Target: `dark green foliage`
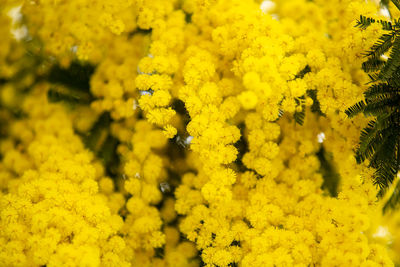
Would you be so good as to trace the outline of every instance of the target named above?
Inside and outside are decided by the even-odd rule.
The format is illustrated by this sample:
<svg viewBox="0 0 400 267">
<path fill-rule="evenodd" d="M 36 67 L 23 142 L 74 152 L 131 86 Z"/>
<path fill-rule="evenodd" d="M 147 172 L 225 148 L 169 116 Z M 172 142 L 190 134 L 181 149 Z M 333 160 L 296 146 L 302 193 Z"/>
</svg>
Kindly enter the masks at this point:
<svg viewBox="0 0 400 267">
<path fill-rule="evenodd" d="M 302 97 L 295 99 L 297 105 L 301 105 L 302 109 L 301 111 L 296 111 L 293 116 L 296 123 L 300 125 L 303 125 L 305 117 L 305 106 L 304 102 L 305 100 L 305 96 L 302 96 Z M 309 66 L 307 65 L 304 69 L 299 72 L 295 77 L 295 79 L 300 79 L 304 77 L 307 73 L 311 72 L 311 70 Z"/>
<path fill-rule="evenodd" d="M 62 102 L 71 106 L 80 105 L 88 105 L 94 100 L 94 96 L 90 93 L 90 79 L 95 70 L 94 66 L 89 64 L 75 61 L 68 68 L 64 68 L 58 65 L 53 66 L 44 78 L 52 85 L 48 93 L 48 100 L 54 102 Z M 89 132 L 81 135 L 84 143 L 87 148 L 94 152 L 96 156 L 102 160 L 109 176 L 115 177 L 117 172 L 116 168 L 119 158 L 116 151 L 119 141 L 110 134 L 110 125 L 112 121 L 109 113 L 103 113 L 92 127 Z"/>
<path fill-rule="evenodd" d="M 379 196 L 383 196 L 392 185 L 400 168 L 400 27 L 399 20 L 388 21 L 376 20 L 362 16 L 356 26 L 364 29 L 373 23 L 380 23 L 385 32 L 365 55 L 367 59 L 362 66 L 363 70 L 368 73 L 371 80 L 371 85 L 364 94 L 364 100 L 357 103 L 347 109 L 346 113 L 349 117 L 353 117 L 360 113 L 374 118 L 368 124 L 361 132 L 359 145 L 355 152 L 355 157 L 358 163 L 369 160 L 369 166 L 375 169 L 374 178 L 374 182 L 380 189 Z M 390 208 L 394 208 L 400 200 L 400 186 L 398 183 L 393 192 L 389 197 L 383 208 L 384 212 Z M 400 9 L 400 0 L 391 0 L 394 5 Z M 386 61 L 382 56 L 390 52 Z M 388 3 L 381 3 L 387 6 Z"/>
<path fill-rule="evenodd" d="M 397 35 L 396 36 L 393 42 L 393 44 L 391 48 L 391 52 L 389 57 L 387 61 L 380 70 L 379 72 L 379 76 L 378 76 L 382 81 L 386 81 L 392 77 L 393 73 L 397 70 L 400 65 L 400 41 L 398 36 L 400 32 L 395 34 Z"/>
<path fill-rule="evenodd" d="M 345 112 L 350 118 L 355 116 L 364 111 L 366 105 L 364 101 L 361 101 L 348 108 Z"/>
<path fill-rule="evenodd" d="M 359 27 L 363 29 L 367 28 L 369 26 L 374 23 L 381 23 L 384 30 L 392 30 L 392 26 L 391 22 L 389 22 L 381 20 L 376 20 L 372 18 L 363 16 L 364 15 L 360 15 L 360 19 L 357 21 L 356 26 L 357 27 Z"/>
<path fill-rule="evenodd" d="M 389 33 L 383 34 L 378 40 L 365 55 L 368 57 L 371 57 L 367 62 L 371 61 L 371 59 L 377 59 L 379 60 L 381 56 L 389 50 L 394 40 L 394 30 Z M 364 66 L 369 63 L 363 63 L 363 68 Z"/>
<path fill-rule="evenodd" d="M 305 103 L 304 105 L 305 100 L 305 96 L 300 97 L 295 99 L 297 105 L 301 106 L 301 111 L 296 111 L 293 116 L 294 119 L 297 124 L 302 125 L 303 125 L 305 117 Z"/>
<path fill-rule="evenodd" d="M 308 65 L 296 75 L 295 79 L 299 78 L 303 78 L 307 73 L 311 72 L 311 69 Z"/>
<path fill-rule="evenodd" d="M 83 91 L 86 91 L 90 89 L 90 78 L 93 73 L 95 69 L 94 66 L 87 63 L 82 63 L 75 61 L 70 64 L 70 66 L 66 69 L 58 65 L 52 67 L 48 74 L 48 81 L 52 83 L 62 84 L 68 87 L 79 89 Z"/>
<path fill-rule="evenodd" d="M 392 78 L 400 65 L 400 25 L 399 20 L 389 21 L 377 20 L 367 17 L 361 15 L 359 20 L 357 22 L 356 26 L 364 29 L 374 23 L 381 23 L 382 29 L 386 31 L 364 55 L 368 58 L 362 65 L 363 70 L 367 72 L 376 72 L 370 75 L 372 82 L 380 82 L 387 81 Z M 391 50 L 387 60 L 382 59 L 382 56 L 389 51 Z M 398 0 L 391 0 L 396 6 L 400 4 Z"/>
<path fill-rule="evenodd" d="M 66 87 L 54 85 L 49 89 L 48 94 L 48 98 L 50 102 L 57 102 L 62 101 L 67 102 L 71 104 L 88 104 L 91 102 L 92 98 L 91 94 L 83 91 L 77 90 L 73 88 Z"/>
<path fill-rule="evenodd" d="M 320 106 L 320 104 L 317 98 L 317 90 L 308 89 L 305 95 L 295 99 L 296 103 L 296 104 L 301 106 L 301 111 L 296 111 L 293 116 L 294 120 L 297 124 L 302 125 L 304 124 L 305 115 L 306 111 L 306 107 L 305 102 L 306 96 L 310 97 L 313 101 L 313 104 L 311 108 L 311 111 L 318 114 L 323 116 L 324 115 L 321 111 Z M 304 69 L 299 72 L 295 77 L 295 79 L 300 79 L 304 77 L 307 73 L 311 72 L 311 68 L 307 65 Z M 279 117 L 281 117 L 284 113 L 281 109 L 279 112 Z"/>
<path fill-rule="evenodd" d="M 117 147 L 119 142 L 116 138 L 111 135 L 110 130 L 110 125 L 112 121 L 110 114 L 106 112 L 101 115 L 93 126 L 89 132 L 82 136 L 82 138 L 87 148 L 94 152 L 103 162 L 107 172 L 111 177 L 115 177 L 116 171 L 115 169 L 118 164 Z"/>
<path fill-rule="evenodd" d="M 138 28 L 136 29 L 135 30 L 130 32 L 129 35 L 130 38 L 137 34 L 142 34 L 144 35 L 151 34 L 152 30 L 153 29 L 146 29 L 148 30 Z"/>
<path fill-rule="evenodd" d="M 296 111 L 293 116 L 294 120 L 297 124 L 302 125 L 304 124 L 305 114 L 306 113 L 305 96 L 302 96 L 301 98 L 295 99 L 296 103 L 302 107 L 302 111 Z M 321 116 L 325 116 L 324 112 L 323 114 L 320 108 L 320 104 L 317 98 L 317 92 L 318 91 L 309 89 L 308 91 L 307 89 L 306 95 L 310 97 L 313 101 L 313 105 L 311 107 L 311 111 Z M 280 110 L 279 118 L 283 115 L 283 111 Z"/>
<path fill-rule="evenodd" d="M 385 63 L 385 61 L 383 60 L 371 57 L 371 58 L 367 60 L 367 61 L 362 64 L 362 68 L 365 72 L 369 73 L 370 72 L 374 72 L 378 71 L 382 68 Z"/>
<path fill-rule="evenodd" d="M 192 21 L 192 14 L 186 13 L 185 14 L 185 20 L 187 23 L 191 23 Z"/>
<path fill-rule="evenodd" d="M 337 172 L 335 167 L 332 163 L 333 161 L 333 157 L 331 153 L 326 152 L 326 151 L 322 145 L 321 148 L 317 153 L 317 156 L 320 162 L 321 168 L 320 166 L 320 171 L 322 175 L 323 179 L 322 189 L 323 189 L 327 190 L 332 197 L 337 197 L 338 193 L 338 188 L 340 177 L 340 176 Z"/>
<path fill-rule="evenodd" d="M 50 101 L 54 102 L 63 101 L 72 104 L 89 104 L 93 99 L 93 98 L 90 92 L 90 78 L 93 73 L 95 69 L 93 65 L 87 64 L 83 64 L 79 62 L 72 62 L 70 66 L 66 69 L 58 65 L 53 66 L 45 78 L 52 84 L 51 88 L 48 92 L 48 97 Z"/>
<path fill-rule="evenodd" d="M 381 3 L 382 6 L 387 7 L 389 4 L 390 0 L 382 0 Z"/>
<path fill-rule="evenodd" d="M 375 117 L 375 119 L 370 121 L 367 126 L 362 131 L 360 135 L 360 142 L 355 154 L 357 162 L 361 163 L 368 159 L 370 167 L 375 168 L 374 181 L 376 185 L 380 188 L 382 194 L 391 184 L 399 169 L 399 161 L 396 159 L 399 157 L 400 133 L 400 111 L 399 107 L 400 95 L 400 90 L 392 87 L 388 83 L 373 84 L 364 94 L 365 100 L 358 103 L 349 108 L 346 112 L 349 117 L 353 117 L 357 114 L 362 113 L 367 116 Z"/>
<path fill-rule="evenodd" d="M 307 94 L 313 101 L 313 105 L 312 103 L 311 110 L 312 112 L 317 114 L 321 116 L 325 116 L 325 115 L 321 110 L 320 103 L 317 97 L 317 90 L 313 89 L 309 89 L 308 91 L 307 89 Z"/>
<path fill-rule="evenodd" d="M 298 112 L 297 111 L 294 113 L 294 117 L 295 121 L 297 124 L 302 125 L 304 124 L 305 114 L 305 109 L 303 105 L 302 107 L 302 111 Z"/>
</svg>

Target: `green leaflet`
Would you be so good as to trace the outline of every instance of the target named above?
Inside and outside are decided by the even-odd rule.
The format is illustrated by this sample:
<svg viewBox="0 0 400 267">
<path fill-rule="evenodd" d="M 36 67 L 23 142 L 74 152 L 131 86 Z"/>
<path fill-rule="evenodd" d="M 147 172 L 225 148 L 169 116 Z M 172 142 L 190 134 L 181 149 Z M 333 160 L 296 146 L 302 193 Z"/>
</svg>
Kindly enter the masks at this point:
<svg viewBox="0 0 400 267">
<path fill-rule="evenodd" d="M 366 60 L 361 67 L 369 76 L 371 80 L 371 85 L 364 93 L 364 100 L 361 101 L 348 108 L 345 112 L 350 118 L 362 113 L 368 117 L 374 117 L 365 128 L 361 131 L 359 145 L 355 152 L 355 156 L 358 163 L 369 160 L 369 166 L 376 170 L 373 177 L 375 185 L 380 189 L 378 196 L 383 196 L 393 184 L 393 182 L 400 168 L 400 27 L 399 20 L 385 21 L 366 17 L 361 15 L 355 26 L 364 29 L 374 23 L 381 23 L 382 29 L 386 31 L 365 54 Z M 386 212 L 391 208 L 395 208 L 400 201 L 400 196 L 399 194 L 400 186 L 398 183 L 395 188 L 384 205 L 383 211 Z M 391 0 L 394 5 L 400 10 L 400 0 Z M 382 6 L 387 6 L 389 1 L 382 1 Z M 383 56 L 390 52 L 386 61 Z"/>
</svg>

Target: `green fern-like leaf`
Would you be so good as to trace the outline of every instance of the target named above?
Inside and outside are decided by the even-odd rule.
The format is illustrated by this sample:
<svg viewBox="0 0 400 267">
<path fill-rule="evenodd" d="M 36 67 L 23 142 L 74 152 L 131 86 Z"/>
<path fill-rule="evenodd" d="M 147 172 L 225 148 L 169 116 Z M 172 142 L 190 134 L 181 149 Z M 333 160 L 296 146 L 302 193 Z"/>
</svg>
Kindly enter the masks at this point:
<svg viewBox="0 0 400 267">
<path fill-rule="evenodd" d="M 393 19 L 391 22 L 385 21 L 381 21 L 361 16 L 356 26 L 364 29 L 373 23 L 381 23 L 383 29 L 391 32 L 383 34 L 365 55 L 368 59 L 362 64 L 362 69 L 367 73 L 370 78 L 369 87 L 364 93 L 364 100 L 360 101 L 349 108 L 345 111 L 349 118 L 361 113 L 366 116 L 370 116 L 374 117 L 361 132 L 359 145 L 355 153 L 355 157 L 358 163 L 361 163 L 368 159 L 370 167 L 375 169 L 373 177 L 375 185 L 380 188 L 378 196 L 381 197 L 387 193 L 400 169 L 400 37 L 400 20 Z M 385 211 L 396 206 L 400 201 L 400 185 L 398 184 L 389 198 L 383 209 Z M 400 10 L 400 0 L 391 0 L 394 5 Z M 390 55 L 386 61 L 381 57 L 390 51 Z M 388 1 L 382 4 L 387 6 Z"/>
<path fill-rule="evenodd" d="M 384 134 L 386 133 L 382 133 L 373 135 L 372 134 L 373 131 L 367 128 L 362 131 L 362 135 L 365 135 L 364 139 L 369 141 L 368 142 L 366 141 L 362 142 L 359 147 L 356 151 L 355 157 L 357 161 L 358 165 L 359 164 L 372 157 L 377 150 L 379 150 L 383 143 L 384 139 Z M 388 130 L 382 130 L 384 131 L 382 132 L 386 131 Z"/>
<path fill-rule="evenodd" d="M 390 127 L 393 115 L 389 116 L 388 115 L 386 119 L 381 119 L 373 120 L 369 122 L 367 127 L 366 127 L 361 131 L 360 138 L 359 152 L 367 150 L 367 147 L 373 142 L 379 142 L 382 140 L 374 140 L 378 137 L 382 135 L 382 131 L 388 129 L 386 128 Z M 360 162 L 363 161 L 362 159 Z"/>
<path fill-rule="evenodd" d="M 395 31 L 393 31 L 389 34 L 383 34 L 378 40 L 370 49 L 365 55 L 367 57 L 372 57 L 378 59 L 383 55 L 392 47 L 394 39 L 395 39 Z"/>
<path fill-rule="evenodd" d="M 370 116 L 377 116 L 391 111 L 398 106 L 400 99 L 400 95 L 390 96 L 381 95 L 382 99 L 379 99 L 379 101 L 367 101 L 367 103 L 363 110 L 364 114 Z"/>
<path fill-rule="evenodd" d="M 382 130 L 383 139 L 382 143 L 378 146 L 376 151 L 375 152 L 370 158 L 370 166 L 377 168 L 383 163 L 387 164 L 386 165 L 391 167 L 391 169 L 397 169 L 396 162 L 394 159 L 396 158 L 396 149 L 397 141 L 396 137 L 397 133 L 391 129 L 389 128 L 388 128 L 383 131 Z"/>
<path fill-rule="evenodd" d="M 313 105 L 312 103 L 311 110 L 312 112 L 317 114 L 321 116 L 325 116 L 325 115 L 321 110 L 320 103 L 317 96 L 317 90 L 313 89 L 309 89 L 308 91 L 307 89 L 307 94 L 313 101 Z"/>
<path fill-rule="evenodd" d="M 381 161 L 379 165 L 376 167 L 376 170 L 373 177 L 374 179 L 374 183 L 379 189 L 379 195 L 382 196 L 384 195 L 388 188 L 392 183 L 396 174 L 397 174 L 398 168 L 392 164 L 385 162 Z"/>
<path fill-rule="evenodd" d="M 373 18 L 360 15 L 360 19 L 358 20 L 357 21 L 355 27 L 360 27 L 358 28 L 364 29 L 368 28 L 371 24 L 375 23 L 379 23 L 382 25 L 382 29 L 384 30 L 388 30 L 388 31 L 393 29 L 392 24 L 392 23 L 387 21 L 381 20 L 377 20 Z"/>
<path fill-rule="evenodd" d="M 380 78 L 378 73 L 372 73 L 368 74 L 368 75 L 370 79 L 370 83 L 369 81 L 368 84 L 372 84 L 378 82 L 379 82 Z"/>
<path fill-rule="evenodd" d="M 363 112 L 366 106 L 366 104 L 364 100 L 362 100 L 352 106 L 345 111 L 346 115 L 350 117 L 351 118 Z"/>
<path fill-rule="evenodd" d="M 390 86 L 394 88 L 399 88 L 400 86 L 400 69 L 397 69 L 399 70 L 395 70 L 397 71 L 393 73 L 392 77 L 385 82 L 386 83 Z"/>
<path fill-rule="evenodd" d="M 383 66 L 385 63 L 385 61 L 383 60 L 372 57 L 362 64 L 362 69 L 366 72 L 376 72 L 380 70 Z"/>
<path fill-rule="evenodd" d="M 305 107 L 303 107 L 302 111 L 298 112 L 295 112 L 294 115 L 295 122 L 300 125 L 303 125 L 304 124 L 305 114 Z"/>
<path fill-rule="evenodd" d="M 360 14 L 360 18 L 356 23 L 356 27 L 363 28 L 361 29 L 365 29 L 373 23 L 375 23 L 375 19 L 361 15 Z"/>
<path fill-rule="evenodd" d="M 392 49 L 390 55 L 390 56 L 386 63 L 382 69 L 379 74 L 379 78 L 382 80 L 389 80 L 400 65 L 400 38 L 396 37 L 393 43 Z"/>
<path fill-rule="evenodd" d="M 388 84 L 384 83 L 378 83 L 380 84 L 375 84 L 371 86 L 368 90 L 364 92 L 364 96 L 366 100 L 373 100 L 379 98 L 379 96 L 384 95 L 388 95 L 393 96 L 398 93 L 396 89 Z"/>
<path fill-rule="evenodd" d="M 389 31 L 393 30 L 393 26 L 391 22 L 389 21 L 380 20 L 381 26 L 382 24 L 382 29 L 388 31 Z"/>
</svg>

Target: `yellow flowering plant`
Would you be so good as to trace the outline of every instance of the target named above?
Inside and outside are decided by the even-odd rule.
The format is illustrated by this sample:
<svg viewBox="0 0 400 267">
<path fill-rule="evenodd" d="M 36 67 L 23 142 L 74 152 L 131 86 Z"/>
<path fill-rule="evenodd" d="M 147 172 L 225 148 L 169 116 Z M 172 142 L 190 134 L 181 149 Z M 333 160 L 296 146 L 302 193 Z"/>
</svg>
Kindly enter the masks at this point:
<svg viewBox="0 0 400 267">
<path fill-rule="evenodd" d="M 354 154 L 360 131 L 369 121 L 362 116 L 348 119 L 345 109 L 363 98 L 370 77 L 361 69 L 364 51 L 373 45 L 383 32 L 381 25 L 372 25 L 364 29 L 354 28 L 360 14 L 380 20 L 389 14 L 395 17 L 399 12 L 391 4 L 360 0 L 283 0 L 267 1 L 245 0 L 137 0 L 121 1 L 89 0 L 51 1 L 4 0 L 0 4 L 0 32 L 4 38 L 0 48 L 0 266 L 393 266 L 400 263 L 400 215 L 395 209 L 383 215 L 382 208 L 385 198 L 377 198 L 378 190 L 373 182 L 374 171 L 367 163 L 357 164 Z"/>
</svg>

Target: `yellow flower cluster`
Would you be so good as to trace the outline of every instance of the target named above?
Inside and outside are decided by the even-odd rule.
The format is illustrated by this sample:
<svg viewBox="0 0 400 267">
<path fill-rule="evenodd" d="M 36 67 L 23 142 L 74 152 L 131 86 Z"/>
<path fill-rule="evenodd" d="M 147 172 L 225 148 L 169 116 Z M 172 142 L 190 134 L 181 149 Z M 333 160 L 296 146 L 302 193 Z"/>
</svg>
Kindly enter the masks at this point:
<svg viewBox="0 0 400 267">
<path fill-rule="evenodd" d="M 0 266 L 100 266 L 127 266 L 125 247 L 125 242 L 117 233 L 122 227 L 124 222 L 119 215 L 111 211 L 107 204 L 107 197 L 99 189 L 98 179 L 103 184 L 107 182 L 100 164 L 94 161 L 93 155 L 85 149 L 79 137 L 74 134 L 71 121 L 62 106 L 47 103 L 46 85 L 36 87 L 32 95 L 23 101 L 23 111 L 28 115 L 25 119 L 13 121 L 10 127 L 10 137 L 0 144 L 3 156 L 1 168 L 2 192 L 0 196 Z"/>
<path fill-rule="evenodd" d="M 143 120 L 135 125 L 135 132 L 132 136 L 131 143 L 133 147 L 132 151 L 124 151 L 123 157 L 126 161 L 124 168 L 124 174 L 126 179 L 124 187 L 127 192 L 131 195 L 126 204 L 126 208 L 128 212 L 123 230 L 126 239 L 129 246 L 135 249 L 144 249 L 148 251 L 154 247 L 161 247 L 165 242 L 165 235 L 159 231 L 162 224 L 159 212 L 154 205 L 158 204 L 162 200 L 162 196 L 159 186 L 160 182 L 166 177 L 162 158 L 156 154 L 152 153 L 152 149 L 160 148 L 164 145 L 166 140 L 160 130 L 153 130 L 151 125 Z M 136 266 L 143 266 L 138 260 Z"/>
<path fill-rule="evenodd" d="M 400 254 L 398 253 L 400 250 L 400 239 L 399 237 L 400 233 L 399 229 L 400 221 L 400 212 L 397 210 L 388 213 L 383 216 L 375 216 L 370 232 L 370 235 L 374 237 L 376 240 L 382 244 L 389 244 L 390 250 L 389 252 L 391 257 L 395 263 L 400 262 Z M 399 178 L 398 177 L 396 182 L 395 180 L 395 184 L 399 182 Z"/>
<path fill-rule="evenodd" d="M 324 266 L 358 266 L 362 264 L 368 264 L 372 266 L 392 266 L 383 246 L 371 245 L 363 232 L 367 230 L 371 221 L 370 215 L 377 211 L 375 207 L 376 190 L 371 183 L 362 184 L 359 176 L 349 177 L 343 187 L 338 199 L 324 197 L 320 189 L 322 178 L 316 171 L 320 165 L 314 154 L 319 145 L 315 140 L 319 129 L 317 125 L 310 123 L 305 125 L 308 129 L 299 130 L 287 119 L 279 124 L 285 134 L 277 151 L 269 146 L 270 155 L 276 155 L 274 162 L 262 166 L 269 166 L 269 172 L 262 176 L 252 171 L 246 171 L 235 177 L 235 173 L 218 173 L 208 178 L 206 174 L 200 172 L 196 175 L 189 173 L 183 177 L 183 184 L 176 191 L 177 202 L 176 206 L 177 212 L 188 216 L 182 221 L 180 229 L 189 239 L 196 242 L 198 249 L 203 250 L 203 261 L 208 264 L 224 266 L 234 262 L 247 266 L 291 266 L 295 264 L 302 266 L 318 263 Z M 224 182 L 229 179 L 233 180 L 237 182 L 233 185 L 230 199 L 225 198 L 223 203 L 217 199 L 209 199 L 204 192 L 209 180 Z M 214 186 L 212 194 L 220 198 L 224 191 Z M 279 125 L 275 132 L 275 139 L 279 134 Z M 274 138 L 274 135 L 267 137 L 263 134 L 260 138 Z M 376 258 L 376 250 L 380 251 Z M 274 132 L 272 127 L 269 132 Z"/>
<path fill-rule="evenodd" d="M 97 67 L 95 72 L 90 81 L 90 89 L 92 93 L 97 99 L 90 104 L 95 113 L 110 112 L 112 117 L 117 120 L 124 118 L 132 117 L 137 114 L 138 108 L 138 104 L 136 99 L 138 95 L 136 90 L 135 79 L 137 75 L 137 65 L 140 58 L 144 56 L 146 45 L 149 39 L 142 35 L 136 35 L 131 38 L 125 35 L 115 37 L 109 52 Z M 126 55 L 130 55 L 128 58 Z"/>
<path fill-rule="evenodd" d="M 48 103 L 46 96 L 50 85 L 42 82 L 31 88 L 32 78 L 21 84 L 9 78 L 24 65 L 12 65 L 24 49 L 7 32 L 6 26 L 0 28 L 7 40 L 0 46 L 0 80 L 0 119 L 5 121 L 8 130 L 0 133 L 0 266 L 192 266 L 393 266 L 392 260 L 400 262 L 399 214 L 381 218 L 376 188 L 371 181 L 372 170 L 355 162 L 353 151 L 366 120 L 361 116 L 349 121 L 343 111 L 362 97 L 368 77 L 361 69 L 362 53 L 375 42 L 381 31 L 378 25 L 362 30 L 353 27 L 360 14 L 378 17 L 379 7 L 375 2 L 360 0 L 288 0 L 262 1 L 246 0 L 128 0 L 12 1 L 4 4 L 19 5 L 29 33 L 27 40 L 41 40 L 44 54 L 66 67 L 72 59 L 86 60 L 95 65 L 95 72 L 90 78 L 90 92 L 94 99 L 89 106 L 79 105 L 73 112 L 59 104 Z M 118 141 L 115 174 L 108 173 L 100 160 L 85 148 L 77 133 L 85 135 L 99 116 L 109 112 L 112 121 L 109 131 Z M 322 171 L 321 151 L 328 155 L 341 179 L 337 196 L 327 193 Z M 306 110 L 304 125 L 296 124 L 294 117 Z M 0 3 L 0 22 L 11 23 Z M 3 106 L 19 109 L 21 114 L 3 111 Z M 324 116 L 313 113 L 309 110 L 319 105 Z M 318 103 L 310 97 L 310 89 L 317 95 Z M 46 66 L 39 66 L 39 71 L 45 72 Z"/>
<path fill-rule="evenodd" d="M 104 0 L 96 1 L 83 0 L 71 1 L 66 1 L 12 0 L 17 4 L 22 5 L 22 12 L 26 17 L 29 27 L 29 34 L 39 38 L 45 42 L 45 50 L 49 53 L 65 60 L 76 54 L 79 59 L 94 61 L 99 62 L 109 49 L 112 49 L 115 37 L 119 35 L 123 35 L 127 36 L 140 29 L 147 30 L 149 29 L 173 9 L 173 6 L 176 1 L 156 0 L 149 1 L 139 0 L 118 0 L 108 1 Z"/>
<path fill-rule="evenodd" d="M 191 260 L 197 253 L 192 243 L 180 242 L 179 233 L 176 227 L 168 225 L 176 220 L 177 215 L 174 209 L 174 200 L 170 198 L 164 198 L 162 193 L 168 193 L 171 189 L 167 181 L 168 175 L 165 164 L 169 161 L 161 151 L 166 145 L 168 140 L 161 129 L 157 129 L 148 122 L 144 120 L 137 121 L 130 119 L 120 123 L 115 123 L 112 127 L 114 133 L 122 143 L 117 149 L 121 155 L 123 170 L 123 178 L 121 182 L 129 195 L 126 202 L 126 216 L 124 225 L 121 231 L 128 246 L 134 249 L 135 254 L 131 260 L 132 266 L 187 266 L 196 265 L 196 261 Z M 162 246 L 164 251 L 164 259 L 154 258 L 154 248 L 161 248 Z M 163 233 L 159 230 L 164 223 Z M 156 206 L 162 206 L 160 211 Z"/>
<path fill-rule="evenodd" d="M 315 155 L 319 147 L 317 140 L 319 125 L 303 126 L 311 132 L 296 128 L 287 116 L 276 123 L 281 111 L 293 114 L 312 104 L 312 100 L 304 97 L 307 89 L 317 89 L 323 112 L 336 120 L 343 117 L 343 110 L 361 95 L 366 77 L 360 74 L 361 52 L 372 44 L 379 32 L 378 28 L 359 33 L 351 27 L 357 12 L 372 13 L 376 10 L 374 5 L 363 6 L 359 3 L 338 2 L 326 7 L 322 4 L 303 1 L 286 1 L 277 15 L 286 17 L 279 22 L 261 13 L 253 1 L 218 1 L 204 8 L 198 3 L 186 2 L 183 8 L 187 12 L 191 12 L 191 24 L 182 27 L 183 17 L 178 24 L 181 33 L 177 34 L 175 27 L 162 27 L 162 36 L 154 27 L 151 57 L 144 58 L 139 65 L 152 66 L 145 74 L 139 75 L 136 81 L 139 90 L 166 91 L 165 95 L 177 97 L 184 102 L 191 120 L 185 130 L 193 138 L 190 147 L 200 162 L 194 165 L 197 173 L 187 173 L 175 193 L 177 200 L 176 211 L 186 216 L 179 228 L 202 252 L 202 259 L 208 265 L 226 266 L 234 262 L 257 266 L 272 265 L 312 264 L 356 266 L 362 264 L 392 265 L 383 248 L 370 244 L 363 233 L 369 226 L 368 210 L 373 210 L 376 192 L 369 179 L 362 180 L 357 172 L 340 174 L 348 178 L 348 185 L 343 185 L 338 200 L 320 196 L 321 176 L 317 174 L 319 162 Z M 156 122 L 150 116 L 149 121 L 164 127 L 173 119 L 163 113 L 167 110 L 166 103 L 153 95 L 145 95 L 138 101 L 155 104 L 146 105 L 145 111 L 159 113 L 160 119 Z M 231 145 L 239 140 L 240 132 L 237 126 L 245 122 L 244 134 L 249 150 L 242 159 L 246 172 L 240 171 L 238 164 L 229 166 L 237 157 L 237 149 Z M 157 68 L 156 62 L 163 59 L 156 51 L 170 51 L 163 54 L 176 55 L 182 67 L 172 74 Z M 179 36 L 184 35 L 185 47 L 172 47 L 164 38 L 165 30 L 172 29 L 170 35 Z M 331 19 L 323 21 L 327 9 L 334 9 L 340 5 L 344 13 L 340 23 L 331 23 L 339 14 L 328 14 Z M 352 157 L 353 142 L 347 142 L 347 158 Z M 299 74 L 308 65 L 312 71 L 302 78 Z M 345 37 L 344 47 L 336 45 L 337 39 Z M 355 140 L 354 135 L 362 125 L 363 120 L 348 138 Z M 169 75 L 174 83 L 164 83 Z M 377 259 L 375 250 L 382 251 Z M 327 36 L 326 32 L 332 32 L 333 37 Z M 240 109 L 248 112 L 239 114 Z M 307 15 L 312 19 L 303 20 Z"/>
</svg>

